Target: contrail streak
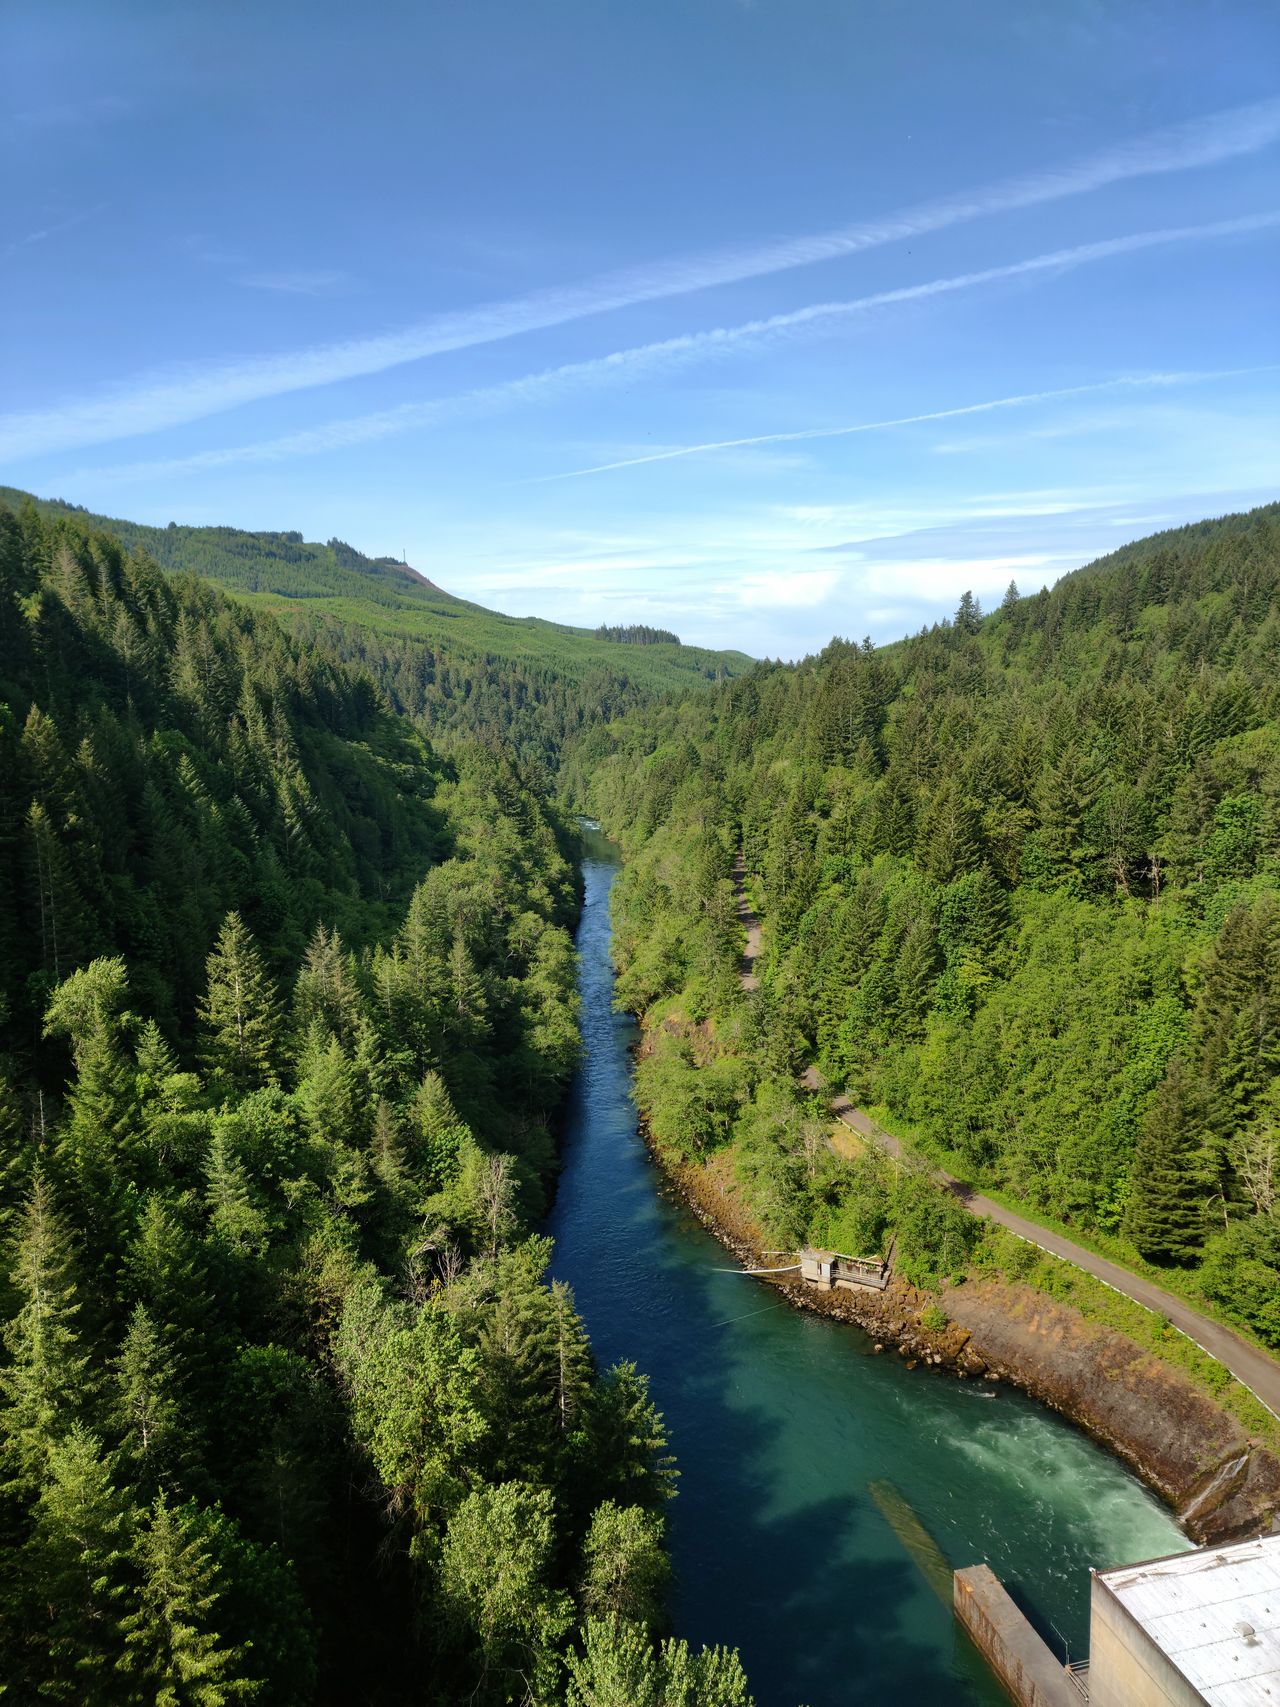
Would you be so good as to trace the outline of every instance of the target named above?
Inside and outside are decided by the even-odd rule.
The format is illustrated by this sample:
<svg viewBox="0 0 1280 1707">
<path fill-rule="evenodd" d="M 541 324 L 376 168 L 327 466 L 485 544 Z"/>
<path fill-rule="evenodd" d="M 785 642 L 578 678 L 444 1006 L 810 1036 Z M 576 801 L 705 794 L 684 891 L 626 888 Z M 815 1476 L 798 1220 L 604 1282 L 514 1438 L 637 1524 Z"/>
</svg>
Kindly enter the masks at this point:
<svg viewBox="0 0 1280 1707">
<path fill-rule="evenodd" d="M 1128 375 L 1082 385 L 1013 395 L 968 405 L 858 424 L 769 433 L 683 446 L 539 477 L 525 483 L 543 484 L 728 449 L 847 436 L 962 417 L 1116 390 L 1173 387 L 1274 371 L 1279 363 L 1233 369 Z"/>
<path fill-rule="evenodd" d="M 782 339 L 821 333 L 831 325 L 888 306 L 930 298 L 1036 273 L 1062 270 L 1171 243 L 1243 234 L 1280 225 L 1280 210 L 1237 219 L 1138 233 L 1052 252 L 1021 261 L 842 301 L 814 304 L 792 312 L 633 347 L 451 396 L 328 423 L 321 427 L 237 446 L 215 448 L 188 456 L 78 471 L 80 477 L 150 478 L 167 473 L 215 468 L 248 462 L 273 462 L 386 438 L 414 428 L 486 413 L 513 403 L 534 402 L 582 387 L 676 369 Z M 692 452 L 680 449 L 653 455 L 655 460 Z"/>
<path fill-rule="evenodd" d="M 0 417 L 0 456 L 23 457 L 160 430 L 256 400 L 370 374 L 446 352 L 503 339 L 623 308 L 846 256 L 988 216 L 1081 195 L 1120 181 L 1211 166 L 1265 148 L 1280 138 L 1280 99 L 1271 99 L 1173 126 L 1079 159 L 1060 168 L 1006 180 L 965 193 L 915 205 L 883 218 L 738 249 L 670 260 L 516 298 L 440 314 L 398 331 L 259 358 L 188 366 L 140 378 L 116 391 L 46 409 Z"/>
</svg>

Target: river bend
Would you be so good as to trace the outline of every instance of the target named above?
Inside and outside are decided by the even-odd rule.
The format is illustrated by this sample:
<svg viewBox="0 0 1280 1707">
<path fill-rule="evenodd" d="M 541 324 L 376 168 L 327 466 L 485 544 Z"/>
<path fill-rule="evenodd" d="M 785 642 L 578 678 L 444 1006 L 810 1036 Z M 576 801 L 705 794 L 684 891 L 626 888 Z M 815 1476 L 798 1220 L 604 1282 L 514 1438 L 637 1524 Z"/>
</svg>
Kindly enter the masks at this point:
<svg viewBox="0 0 1280 1707">
<path fill-rule="evenodd" d="M 553 1274 L 571 1285 L 602 1364 L 629 1357 L 648 1373 L 681 1469 L 680 1494 L 671 1507 L 675 1626 L 693 1642 L 739 1646 L 760 1707 L 887 1707 L 998 1707 L 1004 1698 L 954 1627 L 945 1570 L 986 1560 L 1061 1650 L 1082 1658 L 1086 1644 L 1089 1569 L 1156 1556 L 1186 1545 L 1172 1518 L 1122 1464 L 1052 1412 L 1020 1394 L 903 1365 L 896 1356 L 877 1356 L 859 1328 L 792 1309 L 754 1280 L 720 1271 L 733 1261 L 687 1210 L 668 1196 L 639 1136 L 631 1090 L 632 1020 L 614 1013 L 608 900 L 619 854 L 606 837 L 587 831 L 584 907 L 578 938 L 585 1056 L 570 1093 L 563 1147 L 564 1167 L 548 1229 L 556 1240 Z"/>
</svg>

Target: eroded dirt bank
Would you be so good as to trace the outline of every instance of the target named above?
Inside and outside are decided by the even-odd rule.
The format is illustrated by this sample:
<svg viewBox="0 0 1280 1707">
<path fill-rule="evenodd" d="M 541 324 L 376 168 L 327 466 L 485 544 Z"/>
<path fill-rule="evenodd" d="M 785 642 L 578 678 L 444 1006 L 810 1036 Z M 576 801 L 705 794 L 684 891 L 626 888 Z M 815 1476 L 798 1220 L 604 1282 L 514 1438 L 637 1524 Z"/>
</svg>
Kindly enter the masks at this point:
<svg viewBox="0 0 1280 1707">
<path fill-rule="evenodd" d="M 970 1282 L 946 1288 L 940 1302 L 950 1321 L 936 1333 L 921 1326 L 920 1315 L 937 1300 L 896 1278 L 885 1291 L 819 1293 L 795 1277 L 781 1276 L 762 1281 L 785 1293 L 794 1306 L 854 1322 L 870 1334 L 878 1350 L 951 1370 L 959 1377 L 1012 1382 L 1073 1420 L 1122 1457 L 1174 1510 L 1190 1538 L 1201 1543 L 1239 1539 L 1280 1527 L 1280 1459 L 1250 1438 L 1241 1424 L 1191 1381 L 1114 1330 L 1087 1321 L 1079 1313 L 1030 1288 L 994 1282 Z M 745 1267 L 764 1266 L 764 1240 L 746 1212 L 724 1156 L 698 1167 L 657 1155 L 670 1186 Z"/>
</svg>

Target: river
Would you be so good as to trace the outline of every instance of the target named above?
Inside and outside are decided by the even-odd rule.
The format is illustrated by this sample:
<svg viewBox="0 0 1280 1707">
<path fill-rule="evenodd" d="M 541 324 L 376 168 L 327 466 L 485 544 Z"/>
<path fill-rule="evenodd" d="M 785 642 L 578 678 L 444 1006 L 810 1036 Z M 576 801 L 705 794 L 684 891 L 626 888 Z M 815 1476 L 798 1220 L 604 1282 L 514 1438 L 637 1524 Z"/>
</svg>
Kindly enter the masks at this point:
<svg viewBox="0 0 1280 1707">
<path fill-rule="evenodd" d="M 682 1205 L 669 1197 L 637 1131 L 629 1052 L 635 1023 L 614 1013 L 608 900 L 619 854 L 602 834 L 586 831 L 585 904 L 578 936 L 585 1056 L 568 1105 L 560 1185 L 548 1228 L 557 1242 L 552 1272 L 571 1285 L 601 1363 L 631 1358 L 649 1375 L 681 1469 L 680 1492 L 670 1509 L 675 1627 L 694 1644 L 722 1642 L 740 1648 L 759 1706 L 996 1707 L 1005 1699 L 954 1626 L 943 1568 L 987 1561 L 1044 1631 L 1077 1658 L 1087 1651 L 1088 1569 L 1148 1558 L 1187 1546 L 1172 1518 L 1124 1466 L 1052 1412 L 1019 1394 L 904 1365 L 895 1355 L 878 1355 L 856 1327 L 792 1309 L 745 1275 L 722 1272 L 734 1261 Z"/>
</svg>

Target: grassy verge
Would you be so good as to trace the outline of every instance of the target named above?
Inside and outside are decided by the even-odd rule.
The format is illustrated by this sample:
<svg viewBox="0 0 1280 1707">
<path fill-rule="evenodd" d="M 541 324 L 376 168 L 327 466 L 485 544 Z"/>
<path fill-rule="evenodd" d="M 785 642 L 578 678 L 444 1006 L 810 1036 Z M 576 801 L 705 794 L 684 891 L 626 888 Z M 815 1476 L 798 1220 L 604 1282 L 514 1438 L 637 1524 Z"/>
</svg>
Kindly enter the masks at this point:
<svg viewBox="0 0 1280 1707">
<path fill-rule="evenodd" d="M 1000 1205 L 1036 1226 L 1060 1236 L 1146 1280 L 1183 1300 L 1209 1319 L 1225 1326 L 1268 1356 L 1276 1357 L 1276 1349 L 1266 1344 L 1247 1323 L 1226 1312 L 1197 1286 L 1193 1274 L 1183 1270 L 1157 1267 L 1144 1260 L 1129 1242 L 1119 1237 L 1058 1219 L 976 1172 L 966 1159 L 901 1119 L 883 1105 L 868 1106 L 866 1112 L 890 1134 Z"/>
<path fill-rule="evenodd" d="M 1122 1333 L 1140 1347 L 1178 1369 L 1241 1423 L 1248 1433 L 1280 1456 L 1280 1421 L 1221 1364 L 1164 1319 L 1118 1293 L 1074 1265 L 1033 1247 L 1005 1229 L 993 1225 L 977 1252 L 972 1272 L 975 1279 L 992 1278 L 1029 1286 L 1076 1310 L 1086 1320 Z"/>
<path fill-rule="evenodd" d="M 994 1223 L 978 1249 L 972 1272 L 975 1278 L 994 1276 L 1031 1287 L 1075 1309 L 1086 1320 L 1122 1333 L 1141 1348 L 1176 1368 L 1239 1421 L 1252 1436 L 1280 1455 L 1280 1421 L 1229 1370 L 1164 1318 L 1119 1293 L 1071 1263 L 1039 1249 Z M 975 1174 L 964 1158 L 936 1142 L 880 1104 L 866 1110 L 893 1137 L 1028 1221 L 1157 1284 L 1268 1353 L 1272 1352 L 1248 1328 L 1213 1305 L 1183 1272 L 1158 1269 L 1143 1261 L 1124 1241 L 1061 1222 Z"/>
</svg>

